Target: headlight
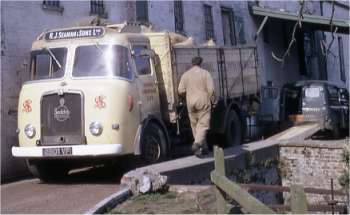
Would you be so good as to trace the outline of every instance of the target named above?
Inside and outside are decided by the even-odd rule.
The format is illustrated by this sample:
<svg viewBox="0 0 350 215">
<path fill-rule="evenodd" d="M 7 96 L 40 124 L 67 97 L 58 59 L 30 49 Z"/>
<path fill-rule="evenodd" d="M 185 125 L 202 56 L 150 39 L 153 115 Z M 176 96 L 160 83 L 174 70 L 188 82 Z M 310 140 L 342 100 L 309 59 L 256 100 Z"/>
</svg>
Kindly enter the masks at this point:
<svg viewBox="0 0 350 215">
<path fill-rule="evenodd" d="M 25 135 L 29 138 L 33 138 L 35 136 L 36 132 L 36 130 L 34 126 L 30 124 L 27 124 L 25 127 L 24 131 Z"/>
<path fill-rule="evenodd" d="M 102 133 L 103 129 L 102 125 L 98 122 L 92 122 L 89 127 L 90 131 L 93 135 L 98 136 Z"/>
</svg>

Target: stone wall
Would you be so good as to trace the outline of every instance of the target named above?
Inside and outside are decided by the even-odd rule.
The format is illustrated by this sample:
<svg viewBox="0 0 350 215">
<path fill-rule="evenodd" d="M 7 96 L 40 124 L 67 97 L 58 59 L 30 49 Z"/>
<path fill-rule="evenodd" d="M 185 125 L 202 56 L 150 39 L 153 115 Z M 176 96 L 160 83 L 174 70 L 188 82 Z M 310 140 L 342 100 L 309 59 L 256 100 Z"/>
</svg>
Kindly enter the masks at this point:
<svg viewBox="0 0 350 215">
<path fill-rule="evenodd" d="M 343 189 L 339 183 L 339 178 L 342 174 L 346 166 L 342 159 L 343 158 L 342 154 L 345 146 L 349 140 L 344 140 L 342 141 L 307 141 L 300 143 L 289 143 L 280 145 L 280 160 L 283 171 L 282 172 L 282 185 L 288 187 L 292 184 L 299 184 L 306 187 L 325 189 L 331 190 L 331 179 L 333 179 L 334 187 L 335 190 Z M 307 194 L 308 203 L 321 203 L 326 204 L 326 200 L 330 199 L 330 195 Z M 345 201 L 345 197 L 334 196 L 339 200 Z M 286 193 L 284 196 L 287 202 L 290 196 Z"/>
</svg>

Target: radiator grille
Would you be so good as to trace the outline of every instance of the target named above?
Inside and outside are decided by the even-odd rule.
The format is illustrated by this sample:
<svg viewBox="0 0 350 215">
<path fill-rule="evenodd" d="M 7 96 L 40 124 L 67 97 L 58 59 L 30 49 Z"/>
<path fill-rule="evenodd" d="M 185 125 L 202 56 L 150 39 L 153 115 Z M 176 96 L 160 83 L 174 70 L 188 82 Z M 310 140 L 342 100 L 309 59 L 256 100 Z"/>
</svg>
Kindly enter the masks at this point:
<svg viewBox="0 0 350 215">
<path fill-rule="evenodd" d="M 41 106 L 41 145 L 60 145 L 79 144 L 83 144 L 83 120 L 82 113 L 83 115 L 82 99 L 80 94 L 70 93 L 61 95 L 53 94 L 43 96 Z"/>
</svg>

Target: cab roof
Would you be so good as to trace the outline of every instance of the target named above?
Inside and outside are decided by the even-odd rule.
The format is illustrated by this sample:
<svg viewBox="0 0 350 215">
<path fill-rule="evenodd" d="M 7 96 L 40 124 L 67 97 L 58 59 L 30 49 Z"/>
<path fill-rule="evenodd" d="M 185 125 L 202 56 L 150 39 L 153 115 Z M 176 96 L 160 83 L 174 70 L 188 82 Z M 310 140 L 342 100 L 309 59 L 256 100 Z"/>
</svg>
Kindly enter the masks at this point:
<svg viewBox="0 0 350 215">
<path fill-rule="evenodd" d="M 140 30 L 136 30 L 131 27 L 127 25 L 129 29 L 127 29 L 119 24 L 115 25 L 103 26 L 89 26 L 77 27 L 63 28 L 55 29 L 47 31 L 41 33 L 37 39 L 32 45 L 32 50 L 42 49 L 47 46 L 65 46 L 72 43 L 71 42 L 84 44 L 85 43 L 115 43 L 127 46 L 131 41 L 142 42 L 149 42 L 148 37 L 140 32 Z M 96 30 L 102 31 L 102 33 L 97 34 L 93 35 Z M 80 33 L 83 32 L 83 34 Z"/>
<path fill-rule="evenodd" d="M 312 85 L 321 86 L 327 85 L 334 86 L 339 88 L 343 88 L 340 86 L 339 86 L 336 84 L 332 82 L 323 80 L 301 80 L 303 81 L 298 81 L 293 84 L 297 87 L 300 87 Z"/>
</svg>

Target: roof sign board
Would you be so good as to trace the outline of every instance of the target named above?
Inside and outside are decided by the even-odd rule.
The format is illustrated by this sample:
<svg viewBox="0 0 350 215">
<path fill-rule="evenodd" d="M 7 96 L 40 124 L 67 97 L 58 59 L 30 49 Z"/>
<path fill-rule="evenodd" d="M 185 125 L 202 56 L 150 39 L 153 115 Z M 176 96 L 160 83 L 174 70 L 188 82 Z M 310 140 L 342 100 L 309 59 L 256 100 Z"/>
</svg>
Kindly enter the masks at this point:
<svg viewBox="0 0 350 215">
<path fill-rule="evenodd" d="M 94 37 L 100 37 L 104 35 L 104 29 L 101 27 L 93 27 L 91 28 L 80 28 L 76 29 L 62 30 L 52 31 L 45 34 L 45 40 L 51 41 L 50 40 L 69 39 L 83 38 Z"/>
</svg>

